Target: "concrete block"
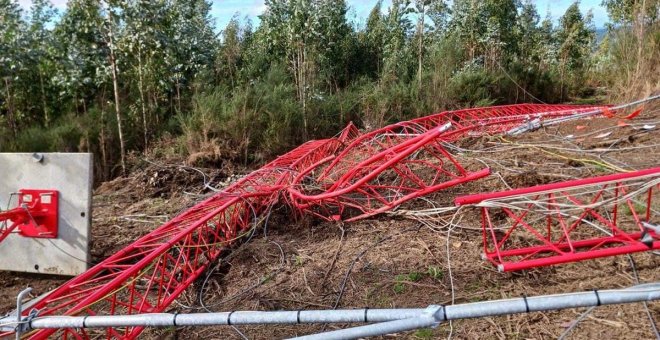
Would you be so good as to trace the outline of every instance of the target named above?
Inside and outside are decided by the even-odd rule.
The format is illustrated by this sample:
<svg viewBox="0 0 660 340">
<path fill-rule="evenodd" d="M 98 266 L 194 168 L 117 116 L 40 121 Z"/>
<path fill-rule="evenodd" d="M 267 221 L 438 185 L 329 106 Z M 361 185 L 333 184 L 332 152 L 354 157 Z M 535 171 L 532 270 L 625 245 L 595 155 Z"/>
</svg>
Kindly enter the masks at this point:
<svg viewBox="0 0 660 340">
<path fill-rule="evenodd" d="M 58 237 L 52 239 L 23 237 L 13 233 L 0 243 L 0 270 L 63 275 L 77 275 L 88 269 L 90 231 L 92 208 L 91 201 L 93 180 L 92 153 L 42 153 L 43 157 L 39 162 L 32 153 L 0 153 L 0 209 L 14 208 L 17 203 L 17 197 L 9 195 L 21 189 L 51 189 L 59 191 L 59 216 Z"/>
</svg>

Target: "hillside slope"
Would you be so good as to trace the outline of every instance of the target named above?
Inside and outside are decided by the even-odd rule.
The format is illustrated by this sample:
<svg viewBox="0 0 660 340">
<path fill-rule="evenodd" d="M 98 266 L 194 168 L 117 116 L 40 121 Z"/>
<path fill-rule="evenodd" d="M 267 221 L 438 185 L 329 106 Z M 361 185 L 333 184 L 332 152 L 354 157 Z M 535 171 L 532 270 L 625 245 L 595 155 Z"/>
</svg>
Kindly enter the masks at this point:
<svg viewBox="0 0 660 340">
<path fill-rule="evenodd" d="M 635 170 L 659 165 L 660 109 L 649 109 L 622 127 L 618 119 L 599 118 L 573 122 L 528 133 L 515 138 L 486 137 L 468 140 L 460 144 L 458 156 L 464 164 L 485 164 L 495 172 L 489 178 L 446 190 L 426 199 L 409 203 L 393 213 L 354 223 L 322 222 L 309 218 L 293 221 L 284 207 L 275 207 L 266 225 L 260 225 L 250 237 L 192 286 L 172 307 L 179 312 L 294 309 L 425 307 L 430 304 L 447 304 L 532 295 L 624 287 L 640 282 L 660 281 L 660 256 L 649 252 L 562 265 L 514 273 L 498 273 L 491 265 L 480 259 L 481 246 L 480 216 L 476 210 L 465 210 L 448 230 L 451 216 L 430 216 L 422 220 L 407 218 L 403 212 L 437 206 L 450 206 L 457 195 L 515 188 L 605 174 L 612 171 L 587 159 Z M 95 191 L 94 202 L 92 260 L 98 262 L 211 193 L 204 183 L 220 188 L 244 172 L 233 169 L 195 169 L 174 165 L 146 162 L 130 176 L 105 183 Z M 542 339 L 559 337 L 585 309 L 460 321 L 431 330 L 423 330 L 397 335 L 409 338 L 429 338 L 453 336 L 457 338 Z M 646 309 L 640 304 L 596 308 L 571 331 L 570 338 L 581 339 L 603 338 L 636 339 L 653 337 Z M 15 295 L 29 284 L 37 296 L 63 283 L 64 279 L 12 273 L 0 273 L 4 287 L 0 295 L 0 307 L 5 312 L 12 308 Z M 238 330 L 251 339 L 280 338 L 334 329 L 346 325 L 312 326 L 239 326 Z M 241 338 L 238 332 L 228 327 L 148 330 L 143 337 Z M 660 302 L 649 304 L 649 314 L 660 323 Z"/>
</svg>

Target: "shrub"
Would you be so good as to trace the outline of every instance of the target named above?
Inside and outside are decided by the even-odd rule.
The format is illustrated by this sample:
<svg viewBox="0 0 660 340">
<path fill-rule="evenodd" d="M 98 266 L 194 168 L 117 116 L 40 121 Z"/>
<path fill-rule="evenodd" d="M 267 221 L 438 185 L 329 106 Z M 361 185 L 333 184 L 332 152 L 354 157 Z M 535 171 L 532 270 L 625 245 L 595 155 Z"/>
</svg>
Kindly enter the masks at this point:
<svg viewBox="0 0 660 340">
<path fill-rule="evenodd" d="M 489 72 L 477 63 L 470 63 L 451 77 L 449 82 L 448 91 L 450 100 L 458 106 L 464 107 L 485 106 L 496 102 L 496 97 L 492 94 L 496 93 L 498 80 L 494 74 Z"/>
<path fill-rule="evenodd" d="M 80 126 L 76 120 L 67 118 L 63 118 L 54 123 L 50 128 L 45 128 L 39 125 L 26 128 L 21 131 L 9 145 L 8 151 L 23 152 L 74 152 L 79 151 L 83 136 L 83 132 Z"/>
</svg>

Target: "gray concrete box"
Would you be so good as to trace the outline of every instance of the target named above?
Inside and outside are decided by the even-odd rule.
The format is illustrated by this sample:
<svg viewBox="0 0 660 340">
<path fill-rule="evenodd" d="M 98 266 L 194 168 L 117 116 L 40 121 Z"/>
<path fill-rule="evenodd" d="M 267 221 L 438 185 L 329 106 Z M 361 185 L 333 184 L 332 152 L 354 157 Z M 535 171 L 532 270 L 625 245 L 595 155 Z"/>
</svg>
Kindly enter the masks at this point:
<svg viewBox="0 0 660 340">
<path fill-rule="evenodd" d="M 91 218 L 91 204 L 93 177 L 92 164 L 92 153 L 43 153 L 43 159 L 39 162 L 35 160 L 32 153 L 0 153 L 0 209 L 4 209 L 16 207 L 18 197 L 10 195 L 20 189 L 51 189 L 59 191 L 59 216 L 58 237 L 50 239 L 44 238 L 29 238 L 14 234 L 9 235 L 4 241 L 0 242 L 0 270 L 65 275 L 77 275 L 87 270 L 89 259 L 89 242 Z"/>
</svg>

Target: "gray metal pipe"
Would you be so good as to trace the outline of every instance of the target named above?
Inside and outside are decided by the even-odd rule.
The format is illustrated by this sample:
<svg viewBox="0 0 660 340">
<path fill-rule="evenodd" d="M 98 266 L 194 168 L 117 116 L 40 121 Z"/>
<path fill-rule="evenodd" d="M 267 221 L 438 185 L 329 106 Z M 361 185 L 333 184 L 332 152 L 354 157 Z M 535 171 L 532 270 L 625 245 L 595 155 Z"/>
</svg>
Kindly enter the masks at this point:
<svg viewBox="0 0 660 340">
<path fill-rule="evenodd" d="M 506 135 L 517 135 L 528 131 L 537 129 L 543 126 L 548 126 L 595 115 L 604 112 L 600 109 L 594 110 L 569 116 L 561 117 L 544 121 L 537 119 L 522 124 L 507 131 Z M 654 100 L 660 99 L 660 94 L 659 94 L 632 102 L 608 108 L 611 110 L 617 110 L 637 105 Z"/>
<path fill-rule="evenodd" d="M 443 321 L 501 315 L 582 307 L 629 303 L 656 300 L 660 300 L 660 283 L 642 285 L 620 290 L 596 290 L 589 292 L 552 295 L 488 301 L 446 306 L 442 310 L 432 313 L 427 313 L 417 317 L 406 320 L 402 320 L 345 329 L 293 338 L 299 340 L 336 339 L 355 339 L 370 336 L 382 335 L 421 328 L 433 327 Z M 433 315 L 433 320 L 429 320 L 429 315 Z"/>
<path fill-rule="evenodd" d="M 295 338 L 295 339 L 314 340 L 333 340 L 352 339 L 390 334 L 422 328 L 436 327 L 444 317 L 444 306 L 431 305 L 421 314 L 411 318 L 399 320 L 378 323 L 357 327 L 322 333 L 304 336 Z"/>
<path fill-rule="evenodd" d="M 16 317 L 17 325 L 21 326 L 22 318 L 23 302 L 22 302 L 25 296 L 33 290 L 30 286 L 19 293 L 17 297 L 16 304 Z M 17 327 L 15 336 L 16 340 L 20 340 L 21 335 L 22 333 L 22 329 L 21 327 Z"/>
<path fill-rule="evenodd" d="M 93 328 L 146 326 L 151 327 L 192 326 L 227 325 L 266 324 L 342 323 L 355 323 L 362 322 L 367 323 L 388 321 L 411 318 L 419 315 L 426 309 L 422 308 L 414 308 L 410 309 L 360 309 L 326 310 L 274 311 L 244 311 L 209 313 L 173 314 L 165 313 L 75 317 L 63 316 L 47 316 L 33 319 L 30 323 L 31 329 L 60 328 Z"/>
<path fill-rule="evenodd" d="M 38 317 L 29 321 L 29 329 L 131 327 L 141 326 L 152 327 L 228 325 L 263 324 L 341 323 L 364 323 L 381 322 L 365 328 L 361 327 L 337 331 L 344 338 L 351 334 L 361 338 L 365 334 L 384 334 L 434 325 L 449 320 L 571 308 L 660 300 L 660 282 L 651 284 L 640 285 L 626 289 L 602 290 L 574 293 L 487 301 L 447 306 L 430 306 L 425 309 L 360 309 L 281 311 L 243 311 L 212 313 L 174 314 L 165 313 L 157 314 L 120 315 L 108 316 L 52 316 Z"/>
</svg>

